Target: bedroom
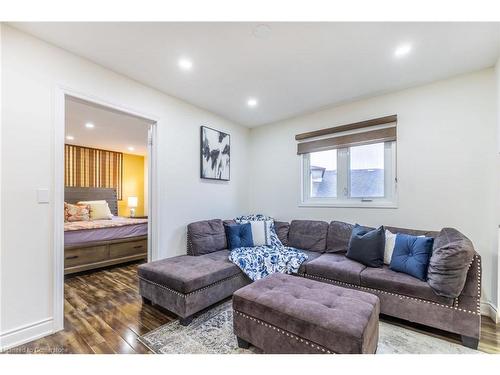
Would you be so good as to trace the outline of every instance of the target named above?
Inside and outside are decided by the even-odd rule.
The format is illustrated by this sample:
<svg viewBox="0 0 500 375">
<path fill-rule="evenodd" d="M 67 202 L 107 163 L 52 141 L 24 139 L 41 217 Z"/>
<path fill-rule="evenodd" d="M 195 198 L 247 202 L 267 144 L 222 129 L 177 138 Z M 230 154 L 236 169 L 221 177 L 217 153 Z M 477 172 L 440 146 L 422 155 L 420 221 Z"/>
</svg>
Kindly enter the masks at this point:
<svg viewBox="0 0 500 375">
<path fill-rule="evenodd" d="M 65 102 L 64 188 L 64 272 L 66 278 L 108 267 L 146 260 L 148 256 L 148 135 L 151 122 L 122 112 L 66 95 Z"/>
</svg>

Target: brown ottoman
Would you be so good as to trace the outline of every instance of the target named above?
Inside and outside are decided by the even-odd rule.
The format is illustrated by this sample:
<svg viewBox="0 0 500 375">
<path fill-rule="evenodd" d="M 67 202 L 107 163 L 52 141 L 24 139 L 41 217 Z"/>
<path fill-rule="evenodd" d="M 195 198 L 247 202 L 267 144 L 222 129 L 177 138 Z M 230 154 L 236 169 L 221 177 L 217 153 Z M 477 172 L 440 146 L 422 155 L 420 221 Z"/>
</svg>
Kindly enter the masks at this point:
<svg viewBox="0 0 500 375">
<path fill-rule="evenodd" d="M 240 347 L 248 347 L 249 343 L 267 353 L 376 353 L 378 341 L 378 321 L 380 306 L 378 297 L 372 294 L 340 287 L 294 276 L 279 274 L 274 274 L 235 291 L 233 298 L 234 320 L 234 332 L 237 336 Z"/>
</svg>

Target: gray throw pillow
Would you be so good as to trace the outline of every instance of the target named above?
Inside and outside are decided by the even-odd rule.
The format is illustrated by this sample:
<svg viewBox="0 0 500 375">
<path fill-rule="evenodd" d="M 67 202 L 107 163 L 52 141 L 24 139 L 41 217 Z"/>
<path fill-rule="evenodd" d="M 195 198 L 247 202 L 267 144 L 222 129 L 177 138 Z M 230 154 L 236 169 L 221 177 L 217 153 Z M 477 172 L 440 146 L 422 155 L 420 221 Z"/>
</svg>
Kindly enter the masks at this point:
<svg viewBox="0 0 500 375">
<path fill-rule="evenodd" d="M 376 229 L 373 229 L 356 224 L 353 228 L 346 257 L 356 261 L 368 267 L 382 267 L 383 263 L 385 242 L 385 230 L 383 226 Z"/>
<path fill-rule="evenodd" d="M 454 299 L 460 295 L 464 287 L 469 267 L 473 259 L 475 253 L 472 242 L 465 236 L 457 230 L 453 228 L 443 228 L 437 237 L 435 238 L 432 255 L 430 259 L 428 271 L 428 282 L 436 294 Z"/>
</svg>

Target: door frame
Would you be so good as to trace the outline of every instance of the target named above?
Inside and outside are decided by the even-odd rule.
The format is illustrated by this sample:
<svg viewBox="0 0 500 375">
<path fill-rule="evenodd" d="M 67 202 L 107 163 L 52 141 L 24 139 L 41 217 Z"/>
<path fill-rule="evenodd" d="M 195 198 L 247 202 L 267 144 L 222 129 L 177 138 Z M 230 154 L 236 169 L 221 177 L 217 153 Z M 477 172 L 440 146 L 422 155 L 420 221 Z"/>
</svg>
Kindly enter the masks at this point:
<svg viewBox="0 0 500 375">
<path fill-rule="evenodd" d="M 133 109 L 127 106 L 75 90 L 62 85 L 56 85 L 54 100 L 55 107 L 54 126 L 54 146 L 53 165 L 54 169 L 52 217 L 53 223 L 53 313 L 53 333 L 64 329 L 64 220 L 63 216 L 64 204 L 64 155 L 65 133 L 65 97 L 71 97 L 75 98 L 146 120 L 151 123 L 151 130 L 148 137 L 148 188 L 148 261 L 159 259 L 159 230 L 160 226 L 159 219 L 158 200 L 159 184 L 158 171 L 157 128 L 161 118 L 148 114 L 144 111 Z"/>
</svg>

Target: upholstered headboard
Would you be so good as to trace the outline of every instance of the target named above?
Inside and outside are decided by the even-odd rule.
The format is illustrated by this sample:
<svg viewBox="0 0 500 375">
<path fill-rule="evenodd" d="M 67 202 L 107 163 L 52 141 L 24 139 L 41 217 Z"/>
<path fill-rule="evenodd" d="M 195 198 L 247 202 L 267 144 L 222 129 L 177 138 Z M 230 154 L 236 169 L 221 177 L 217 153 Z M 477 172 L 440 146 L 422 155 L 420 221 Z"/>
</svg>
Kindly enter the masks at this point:
<svg viewBox="0 0 500 375">
<path fill-rule="evenodd" d="M 118 210 L 116 189 L 112 188 L 105 188 L 83 187 L 65 187 L 65 202 L 70 203 L 75 203 L 79 201 L 101 200 L 105 200 L 107 201 L 112 214 L 116 216 L 118 215 Z"/>
</svg>

